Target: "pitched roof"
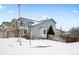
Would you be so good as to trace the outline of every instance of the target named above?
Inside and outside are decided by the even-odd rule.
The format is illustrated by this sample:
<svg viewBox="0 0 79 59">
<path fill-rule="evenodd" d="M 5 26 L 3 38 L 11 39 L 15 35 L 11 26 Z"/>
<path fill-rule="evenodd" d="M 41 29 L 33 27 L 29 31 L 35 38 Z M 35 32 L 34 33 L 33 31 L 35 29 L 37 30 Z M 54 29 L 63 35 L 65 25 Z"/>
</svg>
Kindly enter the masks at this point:
<svg viewBox="0 0 79 59">
<path fill-rule="evenodd" d="M 34 21 L 34 20 L 26 18 L 21 17 L 19 18 L 18 19 L 18 20 L 25 21 L 27 20 Z"/>
<path fill-rule="evenodd" d="M 12 22 L 16 22 L 18 20 L 22 22 L 33 21 L 34 21 L 34 20 L 26 18 L 21 17 L 17 19 L 13 19 Z"/>
<path fill-rule="evenodd" d="M 65 31 L 58 29 L 55 30 L 65 33 Z"/>
<path fill-rule="evenodd" d="M 4 22 L 1 24 L 4 24 L 10 26 L 13 24 L 10 22 Z"/>
<path fill-rule="evenodd" d="M 44 23 L 50 20 L 52 20 L 56 25 L 56 23 L 52 18 L 43 20 L 41 21 L 34 20 L 26 18 L 21 17 L 17 19 L 13 19 L 13 21 L 15 21 L 19 20 L 23 23 L 25 23 L 29 21 L 32 21 L 34 23 L 32 25 L 34 26 L 39 24 Z"/>
<path fill-rule="evenodd" d="M 51 17 L 50 19 L 46 19 L 41 21 L 42 22 L 46 22 L 50 20 L 51 20 L 55 23 L 56 23 Z"/>
<path fill-rule="evenodd" d="M 12 22 L 14 22 L 18 19 L 12 19 Z"/>
<path fill-rule="evenodd" d="M 46 19 L 41 21 L 39 21 L 34 25 L 38 25 L 49 21 L 50 20 L 52 20 L 56 25 L 56 23 L 51 17 L 50 19 Z"/>
</svg>

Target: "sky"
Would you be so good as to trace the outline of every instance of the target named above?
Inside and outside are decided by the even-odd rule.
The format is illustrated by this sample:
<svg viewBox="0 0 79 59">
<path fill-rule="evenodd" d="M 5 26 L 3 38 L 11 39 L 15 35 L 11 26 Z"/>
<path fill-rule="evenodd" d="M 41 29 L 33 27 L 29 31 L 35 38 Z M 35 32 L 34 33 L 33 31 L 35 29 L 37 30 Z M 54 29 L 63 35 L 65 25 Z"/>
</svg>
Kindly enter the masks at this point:
<svg viewBox="0 0 79 59">
<path fill-rule="evenodd" d="M 79 26 L 79 4 L 21 4 L 21 17 L 22 17 L 35 20 L 43 20 L 47 18 L 52 18 L 56 21 L 57 25 L 56 23 L 56 28 L 60 29 L 60 26 L 62 30 L 66 30 L 66 31 L 73 27 L 75 27 Z M 10 21 L 14 18 L 18 18 L 19 17 L 18 14 L 18 5 L 16 4 L 0 4 L 0 24 L 4 21 Z"/>
</svg>

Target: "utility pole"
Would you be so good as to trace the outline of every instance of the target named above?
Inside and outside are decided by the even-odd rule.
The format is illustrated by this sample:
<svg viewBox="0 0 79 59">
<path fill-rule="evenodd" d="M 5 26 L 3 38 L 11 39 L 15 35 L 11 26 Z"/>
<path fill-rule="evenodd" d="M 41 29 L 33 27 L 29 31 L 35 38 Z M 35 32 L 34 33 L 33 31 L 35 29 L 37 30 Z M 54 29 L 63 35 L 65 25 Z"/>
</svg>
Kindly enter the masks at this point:
<svg viewBox="0 0 79 59">
<path fill-rule="evenodd" d="M 20 18 L 21 13 L 20 15 L 20 6 L 22 5 L 18 4 L 18 8 L 19 14 L 18 12 Z"/>
<path fill-rule="evenodd" d="M 20 41 L 20 47 L 22 45 L 21 38 L 21 32 L 19 28 L 21 27 L 20 24 L 21 26 L 20 22 L 21 23 L 19 19 L 21 15 L 20 10 L 21 5 L 19 3 L 18 5 L 18 12 L 19 16 L 18 21 L 19 26 L 18 29 L 18 34 L 20 38 L 18 38 L 19 43 Z"/>
</svg>

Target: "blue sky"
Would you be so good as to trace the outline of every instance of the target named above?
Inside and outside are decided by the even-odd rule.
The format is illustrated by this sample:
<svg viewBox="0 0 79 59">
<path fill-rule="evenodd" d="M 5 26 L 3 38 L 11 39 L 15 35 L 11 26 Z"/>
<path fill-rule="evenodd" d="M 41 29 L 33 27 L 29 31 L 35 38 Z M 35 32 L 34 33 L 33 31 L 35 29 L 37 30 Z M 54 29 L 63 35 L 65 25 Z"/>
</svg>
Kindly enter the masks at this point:
<svg viewBox="0 0 79 59">
<path fill-rule="evenodd" d="M 23 17 L 36 20 L 43 20 L 47 18 L 52 18 L 57 22 L 56 27 L 59 28 L 60 28 L 60 25 L 62 29 L 65 30 L 69 30 L 70 28 L 79 26 L 79 4 L 21 4 L 21 17 Z M 0 23 L 4 21 L 10 21 L 14 18 L 18 18 L 18 8 L 17 4 L 0 4 Z"/>
</svg>

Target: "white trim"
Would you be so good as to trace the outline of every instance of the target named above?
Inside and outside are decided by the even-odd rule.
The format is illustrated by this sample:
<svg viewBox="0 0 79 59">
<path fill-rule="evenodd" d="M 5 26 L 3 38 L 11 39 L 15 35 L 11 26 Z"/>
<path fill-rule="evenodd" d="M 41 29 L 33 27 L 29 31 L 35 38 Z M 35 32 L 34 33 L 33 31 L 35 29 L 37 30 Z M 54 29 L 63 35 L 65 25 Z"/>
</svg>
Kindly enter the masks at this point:
<svg viewBox="0 0 79 59">
<path fill-rule="evenodd" d="M 40 31 L 40 35 L 42 38 L 46 38 L 47 33 L 47 29 L 45 28 L 41 28 Z M 46 33 L 45 35 L 43 31 L 44 31 L 45 29 Z"/>
</svg>

